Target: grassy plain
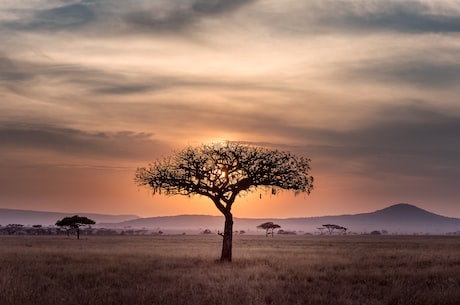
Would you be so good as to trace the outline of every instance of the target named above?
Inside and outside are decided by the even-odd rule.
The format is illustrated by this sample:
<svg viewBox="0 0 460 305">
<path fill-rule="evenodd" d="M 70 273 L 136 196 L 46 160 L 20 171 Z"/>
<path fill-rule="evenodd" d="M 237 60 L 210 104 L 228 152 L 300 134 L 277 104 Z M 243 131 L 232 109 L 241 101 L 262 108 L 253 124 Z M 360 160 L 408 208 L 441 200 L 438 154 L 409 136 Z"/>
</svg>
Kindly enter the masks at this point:
<svg viewBox="0 0 460 305">
<path fill-rule="evenodd" d="M 220 254 L 221 240 L 220 236 L 213 236 L 85 237 L 81 240 L 59 236 L 0 236 L 0 305 L 32 304 L 37 305 L 77 304 L 172 305 L 202 304 L 217 305 L 281 304 L 285 305 L 304 304 L 320 305 L 325 304 L 460 305 L 460 238 L 453 236 L 435 237 L 357 236 L 277 236 L 270 238 L 259 236 L 234 236 L 234 262 L 222 264 L 216 261 Z"/>
</svg>

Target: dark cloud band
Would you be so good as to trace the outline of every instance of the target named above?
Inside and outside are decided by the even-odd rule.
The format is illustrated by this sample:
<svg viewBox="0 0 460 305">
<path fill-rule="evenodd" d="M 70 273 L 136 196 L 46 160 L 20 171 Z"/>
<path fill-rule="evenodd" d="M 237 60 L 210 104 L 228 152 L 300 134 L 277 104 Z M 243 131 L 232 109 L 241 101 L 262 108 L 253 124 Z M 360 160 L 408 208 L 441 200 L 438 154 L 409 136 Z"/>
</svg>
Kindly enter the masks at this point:
<svg viewBox="0 0 460 305">
<path fill-rule="evenodd" d="M 81 157 L 134 160 L 139 159 L 150 159 L 155 151 L 166 144 L 152 138 L 152 134 L 142 133 L 137 133 L 124 131 L 120 132 L 90 132 L 81 130 L 41 124 L 20 124 L 11 122 L 0 124 L 0 141 L 2 144 L 3 153 L 7 153 L 9 149 L 29 151 L 31 152 L 40 150 L 47 151 L 69 156 Z"/>
</svg>

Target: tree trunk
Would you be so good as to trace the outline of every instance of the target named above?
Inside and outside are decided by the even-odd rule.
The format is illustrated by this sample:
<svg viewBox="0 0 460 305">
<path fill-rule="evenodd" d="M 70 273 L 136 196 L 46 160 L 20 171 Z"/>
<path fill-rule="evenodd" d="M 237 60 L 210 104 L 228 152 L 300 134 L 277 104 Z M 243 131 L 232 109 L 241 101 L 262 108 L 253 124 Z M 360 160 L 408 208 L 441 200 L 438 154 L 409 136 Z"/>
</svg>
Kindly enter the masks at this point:
<svg viewBox="0 0 460 305">
<path fill-rule="evenodd" d="M 77 236 L 77 240 L 79 240 L 80 234 L 80 230 L 78 227 L 76 230 Z"/>
<path fill-rule="evenodd" d="M 232 260 L 232 245 L 233 223 L 233 219 L 232 215 L 229 211 L 228 213 L 224 214 L 225 218 L 225 224 L 223 237 L 223 241 L 221 257 L 220 261 L 223 262 L 231 262 Z"/>
</svg>

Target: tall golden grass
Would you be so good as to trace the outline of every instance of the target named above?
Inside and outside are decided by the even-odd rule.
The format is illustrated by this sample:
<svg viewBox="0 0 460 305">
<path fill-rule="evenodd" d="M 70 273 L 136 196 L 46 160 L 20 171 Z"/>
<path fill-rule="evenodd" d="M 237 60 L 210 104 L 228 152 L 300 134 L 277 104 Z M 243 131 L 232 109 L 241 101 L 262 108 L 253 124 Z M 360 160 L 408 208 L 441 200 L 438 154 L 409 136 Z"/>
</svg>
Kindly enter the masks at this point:
<svg viewBox="0 0 460 305">
<path fill-rule="evenodd" d="M 460 305 L 460 238 L 456 237 L 336 236 L 277 236 L 270 238 L 259 236 L 234 236 L 234 263 L 218 263 L 221 240 L 220 236 L 212 236 L 90 237 L 80 240 L 58 236 L 0 236 L 0 305 L 32 304 L 37 305 L 85 304 L 89 305 L 122 304 L 126 305 L 189 304 L 229 305 L 264 304 L 325 304 Z"/>
</svg>

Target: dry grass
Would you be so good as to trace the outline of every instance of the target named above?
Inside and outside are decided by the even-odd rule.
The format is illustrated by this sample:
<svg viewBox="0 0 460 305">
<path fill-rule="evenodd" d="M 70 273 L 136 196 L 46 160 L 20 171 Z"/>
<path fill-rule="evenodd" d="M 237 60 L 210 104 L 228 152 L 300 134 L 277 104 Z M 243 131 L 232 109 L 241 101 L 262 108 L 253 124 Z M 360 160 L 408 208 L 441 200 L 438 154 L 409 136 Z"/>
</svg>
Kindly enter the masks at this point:
<svg viewBox="0 0 460 305">
<path fill-rule="evenodd" d="M 172 304 L 176 305 L 193 304 L 291 304 L 353 304 L 460 305 L 460 239 L 456 237 L 405 237 L 381 236 L 373 237 L 355 236 L 333 237 L 303 236 L 278 236 L 271 238 L 256 236 L 235 236 L 234 241 L 234 263 L 221 264 L 216 261 L 220 253 L 221 237 L 214 236 L 91 237 L 79 241 L 63 237 L 11 236 L 0 236 L 0 305 L 114 304 L 135 305 Z"/>
</svg>

